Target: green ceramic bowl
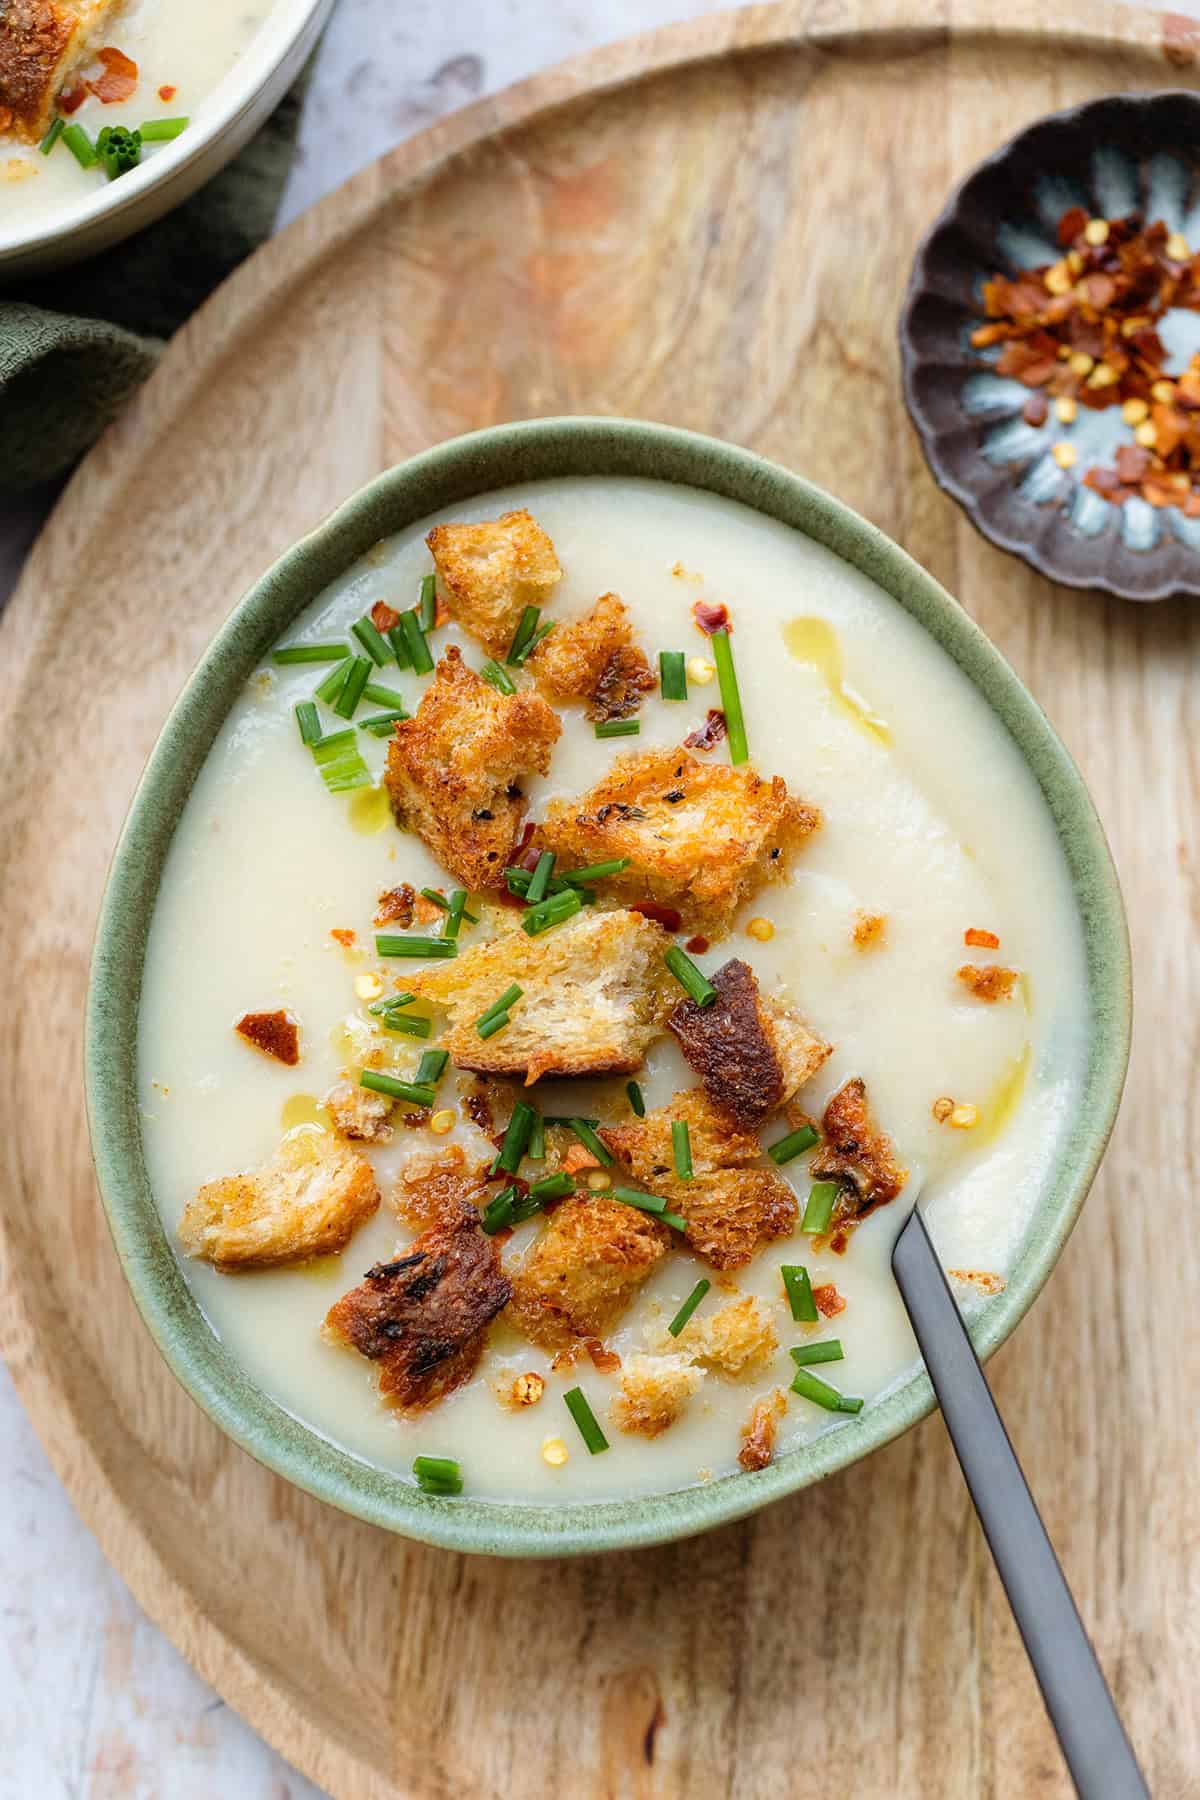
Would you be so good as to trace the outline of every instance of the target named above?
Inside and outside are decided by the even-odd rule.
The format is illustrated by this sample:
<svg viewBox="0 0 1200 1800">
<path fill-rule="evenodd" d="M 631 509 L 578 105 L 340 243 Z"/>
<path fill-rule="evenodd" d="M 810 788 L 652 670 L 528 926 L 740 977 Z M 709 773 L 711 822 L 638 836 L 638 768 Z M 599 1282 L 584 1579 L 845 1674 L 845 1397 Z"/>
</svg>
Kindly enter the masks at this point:
<svg viewBox="0 0 1200 1800">
<path fill-rule="evenodd" d="M 1078 772 L 1038 706 L 985 637 L 945 591 L 879 531 L 824 492 L 743 450 L 679 430 L 631 421 L 567 417 L 492 428 L 442 445 L 379 477 L 270 568 L 223 626 L 167 721 L 133 801 L 103 900 L 91 976 L 86 1037 L 86 1082 L 94 1157 L 114 1240 L 139 1309 L 169 1365 L 190 1394 L 240 1446 L 303 1489 L 357 1516 L 415 1539 L 465 1551 L 513 1555 L 555 1555 L 655 1544 L 733 1520 L 847 1466 L 907 1430 L 933 1407 L 931 1387 L 922 1373 L 852 1421 L 754 1474 L 741 1473 L 679 1492 L 630 1500 L 541 1507 L 426 1496 L 398 1477 L 370 1466 L 308 1430 L 253 1384 L 208 1327 L 181 1273 L 148 1184 L 136 1100 L 136 1028 L 146 935 L 168 845 L 185 800 L 228 709 L 269 647 L 316 594 L 380 538 L 483 491 L 548 477 L 603 474 L 659 478 L 741 501 L 815 539 L 871 578 L 919 621 L 968 676 L 1017 741 L 1046 798 L 1065 851 L 1083 924 L 1091 1023 L 1086 1089 L 1075 1125 L 1041 1197 L 1032 1228 L 1004 1292 L 981 1309 L 972 1335 L 985 1357 L 1007 1338 L 1039 1293 L 1065 1243 L 1098 1166 L 1118 1107 L 1127 1059 L 1130 1024 L 1130 971 L 1126 927 L 1117 881 L 1099 821 Z"/>
</svg>

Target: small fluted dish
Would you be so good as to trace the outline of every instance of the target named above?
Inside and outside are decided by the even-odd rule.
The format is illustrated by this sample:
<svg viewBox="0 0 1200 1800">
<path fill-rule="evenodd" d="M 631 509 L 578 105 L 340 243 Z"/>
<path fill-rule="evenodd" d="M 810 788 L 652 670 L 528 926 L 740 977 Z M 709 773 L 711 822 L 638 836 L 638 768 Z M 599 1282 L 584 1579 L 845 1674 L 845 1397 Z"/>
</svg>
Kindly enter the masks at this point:
<svg viewBox="0 0 1200 1800">
<path fill-rule="evenodd" d="M 1180 506 L 1154 506 L 1139 496 L 1114 505 L 1083 483 L 1089 467 L 1110 464 L 1119 446 L 1136 440 L 1118 405 L 1096 412 L 1081 407 L 1076 422 L 1065 428 L 1051 405 L 1046 423 L 1033 426 L 1022 416 L 1031 389 L 996 372 L 1001 347 L 979 349 L 970 340 L 984 316 L 983 285 L 990 277 L 1054 263 L 1063 255 L 1056 241 L 1057 222 L 1068 209 L 1080 205 L 1092 216 L 1112 219 L 1136 212 L 1181 234 L 1194 252 L 1200 245 L 1200 96 L 1175 90 L 1148 96 L 1117 95 L 1039 120 L 974 170 L 956 190 L 917 251 L 899 327 L 906 402 L 933 475 L 986 537 L 1060 583 L 1142 601 L 1200 595 L 1200 518 L 1188 518 Z M 1164 374 L 1181 374 L 1200 347 L 1200 313 L 1176 307 L 1159 328 L 1168 353 Z M 1052 455 L 1057 442 L 1071 442 L 1077 459 L 1065 470 Z"/>
</svg>

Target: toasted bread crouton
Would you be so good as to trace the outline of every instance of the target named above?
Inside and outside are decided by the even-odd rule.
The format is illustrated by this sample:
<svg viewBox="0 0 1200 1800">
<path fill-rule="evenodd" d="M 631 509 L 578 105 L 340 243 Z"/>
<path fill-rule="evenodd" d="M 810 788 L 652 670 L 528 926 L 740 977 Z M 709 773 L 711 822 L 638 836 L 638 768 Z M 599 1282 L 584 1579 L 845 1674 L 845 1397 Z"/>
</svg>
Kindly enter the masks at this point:
<svg viewBox="0 0 1200 1800">
<path fill-rule="evenodd" d="M 723 1374 L 735 1378 L 759 1372 L 769 1364 L 778 1349 L 778 1337 L 770 1314 L 754 1296 L 747 1296 L 724 1306 L 711 1316 L 691 1319 L 679 1337 L 679 1347 L 701 1362 Z"/>
<path fill-rule="evenodd" d="M 287 1011 L 281 1010 L 244 1014 L 236 1023 L 235 1030 L 242 1039 L 264 1054 L 288 1066 L 295 1066 L 300 1060 L 298 1021 Z"/>
<path fill-rule="evenodd" d="M 391 1139 L 392 1131 L 390 1120 L 394 1104 L 391 1099 L 348 1080 L 338 1082 L 324 1097 L 323 1104 L 331 1115 L 336 1130 L 344 1137 L 355 1140 L 383 1143 Z"/>
<path fill-rule="evenodd" d="M 997 964 L 987 965 L 963 964 L 957 971 L 957 979 L 979 1000 L 991 1004 L 1010 998 L 1019 979 L 1017 971 Z"/>
<path fill-rule="evenodd" d="M 396 1260 L 370 1268 L 361 1285 L 340 1298 L 325 1317 L 325 1336 L 331 1341 L 348 1346 L 379 1365 L 380 1395 L 403 1411 L 418 1411 L 434 1405 L 472 1376 L 482 1351 L 486 1327 L 508 1301 L 512 1289 L 501 1268 L 496 1245 L 482 1232 L 477 1215 L 462 1207 L 429 1228 Z"/>
<path fill-rule="evenodd" d="M 609 1417 L 620 1431 L 652 1438 L 659 1436 L 675 1422 L 703 1379 L 702 1372 L 683 1354 L 654 1355 L 635 1354 L 628 1359 L 622 1370 L 619 1394 L 612 1400 Z"/>
<path fill-rule="evenodd" d="M 737 906 L 764 883 L 785 875 L 794 849 L 820 824 L 819 812 L 790 798 L 782 778 L 764 780 L 747 767 L 702 763 L 685 750 L 652 750 L 617 758 L 604 778 L 580 798 L 552 803 L 536 836 L 540 846 L 556 852 L 561 867 L 586 865 L 614 858 L 629 858 L 631 867 L 605 884 L 606 891 L 626 901 L 645 899 L 677 908 L 690 929 L 716 937 L 727 931 Z"/>
<path fill-rule="evenodd" d="M 588 719 L 601 720 L 628 717 L 639 709 L 644 695 L 653 690 L 658 683 L 643 652 L 633 641 L 633 631 L 627 610 L 618 596 L 609 592 L 598 599 L 588 613 L 576 620 L 559 623 L 531 656 L 526 666 L 552 701 L 585 703 Z"/>
<path fill-rule="evenodd" d="M 635 1184 L 667 1200 L 669 1210 L 687 1219 L 687 1248 L 721 1270 L 743 1267 L 770 1239 L 790 1234 L 795 1224 L 798 1203 L 791 1187 L 776 1170 L 751 1167 L 762 1153 L 756 1137 L 736 1131 L 699 1088 L 676 1094 L 668 1106 L 626 1124 L 602 1129 L 600 1134 L 629 1170 Z M 694 1178 L 684 1181 L 675 1173 L 671 1126 L 677 1119 L 687 1122 Z"/>
<path fill-rule="evenodd" d="M 868 1104 L 865 1081 L 852 1077 L 837 1091 L 827 1104 L 822 1120 L 824 1141 L 809 1163 L 813 1179 L 838 1181 L 840 1190 L 831 1221 L 835 1231 L 847 1229 L 876 1207 L 894 1199 L 904 1186 L 908 1171 L 899 1164 L 889 1138 L 875 1125 Z"/>
<path fill-rule="evenodd" d="M 30 143 L 39 143 L 51 125 L 58 96 L 85 55 L 107 17 L 117 9 L 118 0 L 9 0 L 0 10 L 0 116 L 6 115 L 0 135 L 9 130 L 17 139 Z"/>
<path fill-rule="evenodd" d="M 405 929 L 413 924 L 417 896 L 411 884 L 402 883 L 380 893 L 373 922 L 378 928 L 395 922 Z"/>
<path fill-rule="evenodd" d="M 777 1000 L 761 995 L 755 974 L 745 962 L 734 958 L 709 977 L 718 997 L 704 1008 L 685 996 L 675 1007 L 667 1021 L 689 1063 L 701 1078 L 710 1100 L 739 1131 L 754 1132 L 771 1113 L 786 1103 L 831 1054 L 831 1048 L 809 1032 L 797 1014 Z"/>
<path fill-rule="evenodd" d="M 494 520 L 471 524 L 449 524 L 435 527 L 426 538 L 439 579 L 439 590 L 452 617 L 499 659 L 507 653 L 526 606 L 545 607 L 562 575 L 552 541 L 523 508 Z"/>
<path fill-rule="evenodd" d="M 742 1433 L 742 1447 L 737 1458 L 743 1469 L 749 1472 L 765 1469 L 772 1460 L 779 1421 L 786 1412 L 786 1395 L 779 1389 L 757 1400 Z"/>
<path fill-rule="evenodd" d="M 513 1279 L 511 1313 L 516 1324 L 531 1341 L 550 1349 L 565 1349 L 590 1338 L 601 1338 L 616 1324 L 650 1273 L 670 1250 L 669 1230 L 651 1216 L 602 1196 L 576 1197 L 564 1201 L 550 1216 Z"/>
<path fill-rule="evenodd" d="M 462 885 L 476 890 L 500 885 L 526 807 L 520 780 L 532 773 L 545 774 L 562 724 L 541 696 L 528 691 L 509 696 L 499 694 L 463 662 L 457 647 L 450 647 L 438 664 L 414 718 L 398 722 L 388 752 L 385 779 L 397 822 L 420 836 L 437 859 Z"/>
<path fill-rule="evenodd" d="M 437 1224 L 450 1223 L 462 1216 L 477 1219 L 489 1196 L 480 1168 L 466 1165 L 465 1160 L 448 1155 L 435 1160 L 421 1159 L 403 1171 L 399 1181 L 389 1197 L 391 1204 L 400 1217 L 417 1229 L 425 1229 Z"/>
<path fill-rule="evenodd" d="M 413 992 L 448 1009 L 451 1023 L 440 1039 L 457 1067 L 485 1074 L 523 1075 L 528 1085 L 543 1075 L 625 1074 L 641 1066 L 647 1046 L 661 1031 L 671 984 L 662 959 L 670 940 L 658 925 L 632 912 L 588 910 L 546 933 L 530 938 L 518 925 L 452 959 L 405 977 Z M 523 995 L 511 1008 L 509 1024 L 487 1040 L 480 1039 L 475 1022 L 515 981 Z"/>
<path fill-rule="evenodd" d="M 270 1266 L 341 1251 L 354 1231 L 378 1209 L 379 1195 L 371 1163 L 331 1133 L 304 1127 L 287 1134 L 272 1157 L 258 1170 L 210 1182 L 187 1204 L 179 1224 L 179 1237 L 187 1253 L 224 1269 Z"/>
</svg>

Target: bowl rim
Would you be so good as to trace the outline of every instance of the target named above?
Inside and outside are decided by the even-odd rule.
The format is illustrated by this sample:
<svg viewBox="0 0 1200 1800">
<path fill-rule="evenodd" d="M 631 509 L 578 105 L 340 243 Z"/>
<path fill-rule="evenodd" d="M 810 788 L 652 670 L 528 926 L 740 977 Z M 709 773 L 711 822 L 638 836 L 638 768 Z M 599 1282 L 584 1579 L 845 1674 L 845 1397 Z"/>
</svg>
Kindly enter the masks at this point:
<svg viewBox="0 0 1200 1800">
<path fill-rule="evenodd" d="M 167 718 L 131 802 L 102 897 L 89 978 L 84 1045 L 86 1109 L 98 1182 L 116 1249 L 139 1311 L 168 1365 L 188 1393 L 234 1441 L 274 1472 L 352 1515 L 418 1541 L 462 1551 L 519 1556 L 553 1556 L 659 1544 L 732 1521 L 847 1466 L 910 1428 L 934 1406 L 929 1379 L 919 1371 L 866 1411 L 754 1474 L 741 1473 L 670 1493 L 552 1506 L 430 1496 L 331 1443 L 257 1388 L 221 1343 L 189 1290 L 150 1190 L 142 1149 L 136 1090 L 137 1021 L 146 937 L 167 850 L 192 783 L 233 700 L 272 642 L 325 585 L 387 532 L 490 489 L 561 475 L 639 475 L 728 496 L 811 536 L 884 587 L 953 658 L 1007 727 L 1042 790 L 1068 863 L 1085 945 L 1090 1019 L 1088 1065 L 1079 1112 L 1047 1186 L 1051 1190 L 1003 1293 L 985 1304 L 971 1327 L 976 1349 L 985 1358 L 1006 1339 L 1042 1289 L 1079 1214 L 1117 1114 L 1128 1057 L 1131 1020 L 1130 948 L 1118 882 L 1102 827 L 1081 776 L 1044 714 L 996 649 L 947 591 L 882 532 L 820 488 L 743 448 L 659 423 L 568 416 L 495 426 L 444 442 L 377 476 L 280 557 L 247 592 L 215 635 Z"/>
<path fill-rule="evenodd" d="M 238 129 L 293 49 L 331 0 L 274 0 L 247 44 L 215 87 L 203 97 L 190 127 L 118 181 L 84 193 L 62 209 L 54 211 L 46 222 L 7 232 L 0 222 L 0 278 L 7 262 L 42 252 L 103 220 L 109 220 L 142 205 L 148 195 L 210 155 L 215 144 L 225 135 L 236 141 Z"/>
<path fill-rule="evenodd" d="M 954 474 L 939 446 L 937 429 L 917 394 L 916 382 L 921 360 L 913 340 L 912 315 L 923 294 L 936 288 L 930 279 L 929 262 L 942 235 L 956 227 L 957 215 L 969 188 L 999 167 L 1036 132 L 1085 124 L 1092 113 L 1119 105 L 1137 113 L 1163 103 L 1185 103 L 1195 110 L 1200 126 L 1200 91 L 1172 86 L 1147 92 L 1119 91 L 1038 116 L 966 172 L 951 190 L 943 206 L 917 244 L 898 320 L 901 378 L 906 406 L 928 468 L 938 486 L 957 502 L 980 535 L 999 548 L 1019 557 L 1043 577 L 1077 591 L 1103 593 L 1131 603 L 1154 603 L 1175 598 L 1200 598 L 1200 576 L 1193 582 L 1170 579 L 1135 590 L 1103 576 L 1081 576 L 1053 561 L 1029 539 L 1002 529 L 985 516 L 975 493 Z"/>
</svg>

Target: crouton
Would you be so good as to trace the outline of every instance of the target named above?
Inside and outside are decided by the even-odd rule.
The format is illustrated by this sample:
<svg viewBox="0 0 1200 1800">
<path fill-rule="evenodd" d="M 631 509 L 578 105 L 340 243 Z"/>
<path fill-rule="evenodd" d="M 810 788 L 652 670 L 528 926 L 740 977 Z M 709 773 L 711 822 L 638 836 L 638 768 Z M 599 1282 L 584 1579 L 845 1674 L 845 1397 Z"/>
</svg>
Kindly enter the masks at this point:
<svg viewBox="0 0 1200 1800">
<path fill-rule="evenodd" d="M 821 823 L 818 811 L 790 798 L 782 778 L 764 780 L 747 767 L 701 763 L 684 749 L 648 751 L 617 758 L 605 777 L 582 797 L 552 803 L 536 836 L 538 846 L 556 851 L 561 867 L 585 865 L 614 858 L 628 858 L 632 866 L 606 883 L 606 891 L 626 901 L 645 898 L 677 908 L 688 927 L 716 938 L 728 929 L 737 906 L 767 881 L 785 875 L 794 849 Z"/>
<path fill-rule="evenodd" d="M 295 1066 L 300 1059 L 298 1023 L 291 1014 L 282 1009 L 271 1012 L 247 1013 L 234 1025 L 237 1034 L 262 1053 L 288 1066 Z"/>
<path fill-rule="evenodd" d="M 411 884 L 403 883 L 379 894 L 373 922 L 378 928 L 395 922 L 406 930 L 413 922 L 417 896 Z"/>
<path fill-rule="evenodd" d="M 1011 997 L 1018 979 L 1018 971 L 999 965 L 986 965 L 964 964 L 957 971 L 957 979 L 979 1000 L 992 1004 Z"/>
<path fill-rule="evenodd" d="M 662 958 L 670 940 L 657 924 L 629 911 L 586 910 L 546 934 L 530 937 L 517 925 L 456 957 L 405 977 L 411 991 L 448 1009 L 451 1023 L 440 1039 L 457 1067 L 485 1074 L 523 1075 L 529 1085 L 545 1074 L 569 1075 L 629 1073 L 641 1066 L 647 1046 L 661 1031 L 672 986 Z M 510 1024 L 486 1040 L 480 1038 L 474 1022 L 515 982 L 523 993 L 510 1010 Z"/>
<path fill-rule="evenodd" d="M 760 1371 L 770 1363 L 778 1348 L 778 1338 L 771 1316 L 752 1295 L 726 1305 L 709 1317 L 691 1319 L 678 1338 L 680 1348 L 701 1362 L 728 1376 L 735 1378 Z"/>
<path fill-rule="evenodd" d="M 323 1102 L 332 1117 L 336 1130 L 345 1138 L 373 1142 L 386 1142 L 393 1136 L 390 1121 L 394 1102 L 385 1095 L 361 1087 L 358 1083 L 346 1080 L 338 1082 L 325 1096 Z"/>
<path fill-rule="evenodd" d="M 419 835 L 439 861 L 468 889 L 499 887 L 526 807 L 520 779 L 532 773 L 545 774 L 561 725 L 555 712 L 534 692 L 501 696 L 464 663 L 456 646 L 444 654 L 413 718 L 398 723 L 388 751 L 385 779 L 397 823 Z"/>
<path fill-rule="evenodd" d="M 29 144 L 41 141 L 51 124 L 58 95 L 67 83 L 72 69 L 78 66 L 107 16 L 116 10 L 118 0 L 9 0 L 0 10 L 0 113 L 7 114 L 3 129 Z"/>
<path fill-rule="evenodd" d="M 489 1196 L 481 1170 L 467 1166 L 462 1159 L 447 1156 L 434 1159 L 419 1159 L 403 1172 L 389 1200 L 400 1217 L 418 1230 L 451 1222 L 462 1216 L 477 1218 Z"/>
<path fill-rule="evenodd" d="M 620 1126 L 603 1128 L 600 1135 L 620 1158 L 637 1185 L 668 1200 L 668 1209 L 687 1220 L 686 1247 L 719 1270 L 735 1269 L 749 1262 L 766 1241 L 790 1234 L 795 1225 L 798 1203 L 791 1187 L 776 1170 L 751 1167 L 762 1153 L 756 1137 L 733 1129 L 701 1090 L 694 1089 L 676 1095 L 667 1107 Z M 694 1178 L 684 1181 L 674 1171 L 671 1124 L 679 1119 L 687 1122 Z"/>
<path fill-rule="evenodd" d="M 612 1401 L 609 1416 L 618 1430 L 651 1438 L 659 1436 L 675 1422 L 703 1379 L 702 1373 L 685 1354 L 653 1356 L 638 1354 L 629 1358 L 622 1372 L 619 1393 Z"/>
<path fill-rule="evenodd" d="M 756 1401 L 742 1434 L 742 1447 L 737 1461 L 745 1471 L 750 1472 L 765 1469 L 772 1460 L 779 1421 L 786 1412 L 786 1395 L 780 1390 L 775 1390 Z"/>
<path fill-rule="evenodd" d="M 222 1269 L 270 1266 L 341 1251 L 354 1231 L 378 1209 L 379 1193 L 370 1162 L 331 1133 L 303 1126 L 287 1134 L 272 1157 L 258 1170 L 210 1182 L 187 1204 L 179 1224 L 179 1237 L 187 1254 L 210 1261 Z"/>
<path fill-rule="evenodd" d="M 550 1216 L 513 1279 L 512 1319 L 531 1341 L 550 1349 L 568 1349 L 588 1338 L 600 1338 L 615 1325 L 653 1269 L 669 1253 L 669 1229 L 649 1215 L 602 1196 L 576 1197 L 564 1201 Z"/>
<path fill-rule="evenodd" d="M 486 1328 L 508 1301 L 512 1287 L 502 1272 L 495 1244 L 482 1232 L 477 1215 L 461 1208 L 430 1227 L 396 1260 L 370 1268 L 361 1285 L 340 1298 L 325 1317 L 325 1335 L 330 1341 L 348 1346 L 379 1365 L 380 1396 L 402 1411 L 413 1412 L 433 1406 L 471 1377 L 481 1356 Z"/>
<path fill-rule="evenodd" d="M 861 909 L 857 912 L 852 934 L 852 941 L 855 948 L 864 951 L 879 948 L 886 939 L 887 920 L 886 915 L 871 913 Z"/>
<path fill-rule="evenodd" d="M 527 667 L 552 701 L 586 703 L 587 717 L 593 721 L 626 717 L 638 711 L 643 697 L 658 684 L 643 652 L 633 641 L 633 631 L 627 610 L 618 596 L 609 592 L 598 599 L 588 613 L 574 621 L 559 623 L 527 661 Z"/>
<path fill-rule="evenodd" d="M 822 1121 L 824 1141 L 809 1163 L 813 1179 L 837 1181 L 840 1189 L 831 1220 L 834 1233 L 848 1229 L 876 1207 L 894 1199 L 904 1186 L 908 1171 L 899 1164 L 889 1139 L 875 1124 L 868 1104 L 865 1081 L 852 1077 L 837 1091 L 826 1106 Z"/>
<path fill-rule="evenodd" d="M 426 538 L 436 568 L 440 590 L 451 616 L 498 658 L 506 655 L 524 610 L 529 605 L 545 607 L 562 575 L 552 541 L 524 508 L 477 524 L 449 524 L 435 527 Z"/>
<path fill-rule="evenodd" d="M 831 1054 L 831 1048 L 810 1033 L 797 1014 L 777 1000 L 762 996 L 755 975 L 745 962 L 733 958 L 709 978 L 718 995 L 706 1008 L 685 997 L 676 1005 L 667 1021 L 691 1067 L 697 1072 L 712 1103 L 741 1131 L 755 1131 L 771 1113 L 787 1102 Z"/>
</svg>

